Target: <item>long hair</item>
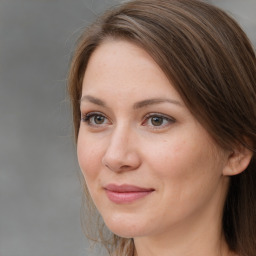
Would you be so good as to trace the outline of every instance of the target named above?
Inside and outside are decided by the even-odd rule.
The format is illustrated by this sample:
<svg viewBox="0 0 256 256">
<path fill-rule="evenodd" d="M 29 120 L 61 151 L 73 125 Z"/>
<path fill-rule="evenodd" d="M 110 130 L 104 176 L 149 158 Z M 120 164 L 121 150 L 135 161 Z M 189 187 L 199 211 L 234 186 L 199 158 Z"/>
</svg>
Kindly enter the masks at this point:
<svg viewBox="0 0 256 256">
<path fill-rule="evenodd" d="M 79 105 L 82 88 L 82 82 L 89 58 L 94 50 L 107 38 L 121 39 L 133 42 L 148 52 L 163 71 L 183 100 L 190 111 L 221 147 L 230 150 L 239 145 L 250 149 L 253 153 L 252 159 L 246 170 L 241 174 L 231 177 L 228 193 L 224 208 L 223 221 L 223 232 L 230 250 L 244 256 L 254 256 L 256 251 L 256 59 L 254 50 L 246 35 L 235 21 L 224 12 L 216 7 L 200 1 L 194 0 L 136 0 L 125 3 L 114 9 L 107 12 L 97 20 L 84 32 L 79 41 L 71 65 L 69 77 L 69 92 L 73 109 L 73 117 L 76 140 L 78 135 L 81 115 Z M 101 234 L 100 241 L 118 255 L 132 255 L 134 248 L 133 239 L 127 239 L 111 234 L 112 238 L 104 238 Z"/>
</svg>

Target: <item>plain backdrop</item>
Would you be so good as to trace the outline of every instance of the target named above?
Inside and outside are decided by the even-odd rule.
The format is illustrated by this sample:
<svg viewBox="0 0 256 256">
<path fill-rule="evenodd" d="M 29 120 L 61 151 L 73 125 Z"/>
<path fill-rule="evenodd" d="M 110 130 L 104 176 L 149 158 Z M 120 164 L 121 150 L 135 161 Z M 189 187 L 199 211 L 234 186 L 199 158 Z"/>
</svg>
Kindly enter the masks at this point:
<svg viewBox="0 0 256 256">
<path fill-rule="evenodd" d="M 80 221 L 81 190 L 79 180 L 79 169 L 76 159 L 76 153 L 72 135 L 72 123 L 66 89 L 66 78 L 72 52 L 76 38 L 80 35 L 82 28 L 86 26 L 108 7 L 118 3 L 118 1 L 80 0 L 0 0 L 0 256 L 67 256 L 100 255 L 89 251 L 88 244 L 82 232 Z M 256 0 L 213 0 L 209 2 L 222 7 L 235 17 L 246 31 L 253 42 L 256 46 Z"/>
</svg>

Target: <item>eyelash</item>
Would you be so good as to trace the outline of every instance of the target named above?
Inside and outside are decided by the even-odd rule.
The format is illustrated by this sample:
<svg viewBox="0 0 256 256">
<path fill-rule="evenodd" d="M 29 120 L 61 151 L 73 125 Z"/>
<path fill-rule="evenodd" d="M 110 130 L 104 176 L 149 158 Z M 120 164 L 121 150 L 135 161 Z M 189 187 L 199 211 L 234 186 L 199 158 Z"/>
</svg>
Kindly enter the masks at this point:
<svg viewBox="0 0 256 256">
<path fill-rule="evenodd" d="M 97 127 L 101 127 L 104 125 L 100 124 L 93 124 L 91 120 L 91 118 L 96 117 L 102 117 L 106 119 L 109 119 L 106 116 L 99 112 L 90 112 L 88 113 L 84 115 L 83 115 L 81 120 L 86 123 L 90 126 Z"/>
<path fill-rule="evenodd" d="M 147 126 L 145 125 L 151 118 L 151 123 L 153 118 L 159 118 L 166 122 L 166 124 L 160 124 L 159 126 L 155 125 L 150 125 L 151 127 L 151 129 L 156 129 L 154 130 L 160 129 L 164 129 L 162 128 L 168 127 L 168 126 L 176 121 L 174 118 L 158 113 L 151 113 L 147 115 L 146 115 L 143 122 L 142 123 L 143 126 Z"/>
<path fill-rule="evenodd" d="M 105 126 L 103 125 L 106 125 L 105 121 L 108 120 L 108 117 L 107 117 L 103 114 L 99 112 L 90 112 L 82 116 L 81 120 L 87 124 L 88 125 L 97 128 L 101 128 Z M 168 126 L 176 121 L 174 118 L 158 113 L 149 113 L 151 114 L 147 114 L 143 120 L 142 125 L 143 126 L 147 126 L 147 123 L 150 119 L 157 118 L 161 119 L 164 123 L 164 121 L 167 122 L 163 125 L 164 124 L 156 125 L 150 125 L 148 126 L 152 129 L 158 130 L 156 129 L 162 129 Z M 95 124 L 95 120 L 93 121 L 90 119 L 97 117 L 104 118 L 104 123 L 102 124 Z"/>
</svg>

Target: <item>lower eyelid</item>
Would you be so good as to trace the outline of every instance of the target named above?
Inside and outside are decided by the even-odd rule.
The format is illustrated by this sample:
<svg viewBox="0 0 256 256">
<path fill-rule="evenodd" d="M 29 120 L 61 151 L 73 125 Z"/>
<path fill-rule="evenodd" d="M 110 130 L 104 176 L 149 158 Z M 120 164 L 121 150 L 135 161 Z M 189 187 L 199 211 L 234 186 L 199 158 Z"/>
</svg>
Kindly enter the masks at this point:
<svg viewBox="0 0 256 256">
<path fill-rule="evenodd" d="M 81 121 L 85 123 L 86 125 L 91 127 L 97 129 L 103 128 L 111 124 L 111 122 L 107 116 L 100 112 L 87 112 L 89 113 L 82 114 Z M 103 123 L 98 124 L 91 120 L 92 119 L 96 116 L 100 116 L 104 118 L 104 119 Z"/>
<path fill-rule="evenodd" d="M 166 128 L 172 124 L 176 121 L 174 118 L 165 116 L 160 114 L 151 114 L 146 116 L 143 122 L 143 126 L 147 126 L 150 127 L 150 128 L 155 130 L 162 129 Z M 160 126 L 151 124 L 147 123 L 151 121 L 149 120 L 154 117 L 157 117 L 162 118 L 165 123 L 158 125 Z"/>
<path fill-rule="evenodd" d="M 170 125 L 176 121 L 175 119 L 169 116 L 166 116 L 162 114 L 156 113 L 152 113 L 147 115 L 146 115 L 143 122 L 142 123 L 143 126 L 150 126 L 155 128 L 153 129 L 160 129 L 166 127 Z M 100 112 L 89 112 L 85 113 L 82 113 L 81 116 L 81 121 L 87 123 L 87 125 L 94 126 L 102 126 L 106 125 L 111 122 L 107 116 Z M 152 118 L 155 117 L 162 118 L 164 122 L 167 122 L 164 124 L 162 124 L 158 126 L 153 124 L 151 125 L 147 124 L 147 122 L 149 122 L 151 118 Z M 102 117 L 105 118 L 106 122 L 107 123 L 99 124 L 94 124 L 89 120 L 92 118 L 97 115 Z"/>
</svg>

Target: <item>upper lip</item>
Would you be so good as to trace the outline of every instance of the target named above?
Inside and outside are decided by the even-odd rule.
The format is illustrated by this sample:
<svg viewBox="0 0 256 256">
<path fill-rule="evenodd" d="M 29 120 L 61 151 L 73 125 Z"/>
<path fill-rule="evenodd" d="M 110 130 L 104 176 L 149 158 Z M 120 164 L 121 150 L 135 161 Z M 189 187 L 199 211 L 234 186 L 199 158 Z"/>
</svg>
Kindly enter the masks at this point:
<svg viewBox="0 0 256 256">
<path fill-rule="evenodd" d="M 147 192 L 154 191 L 154 189 L 152 188 L 148 188 L 140 187 L 133 185 L 125 184 L 119 185 L 113 184 L 109 184 L 103 188 L 105 188 L 107 190 L 114 192 L 122 193 L 129 192 Z"/>
</svg>

